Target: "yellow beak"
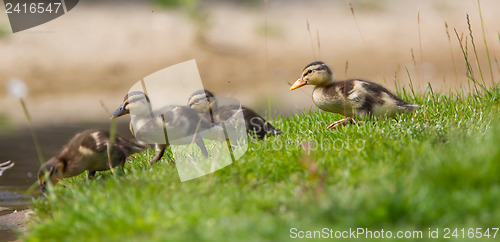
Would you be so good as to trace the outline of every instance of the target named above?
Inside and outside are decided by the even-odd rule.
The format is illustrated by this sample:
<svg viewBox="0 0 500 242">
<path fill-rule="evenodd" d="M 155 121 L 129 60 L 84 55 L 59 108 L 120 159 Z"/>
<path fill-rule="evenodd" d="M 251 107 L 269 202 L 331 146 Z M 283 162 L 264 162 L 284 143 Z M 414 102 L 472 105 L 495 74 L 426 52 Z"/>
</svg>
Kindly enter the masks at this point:
<svg viewBox="0 0 500 242">
<path fill-rule="evenodd" d="M 296 81 L 290 88 L 290 90 L 293 90 L 303 86 L 307 84 L 307 82 L 303 80 L 303 77 L 302 77 Z"/>
</svg>

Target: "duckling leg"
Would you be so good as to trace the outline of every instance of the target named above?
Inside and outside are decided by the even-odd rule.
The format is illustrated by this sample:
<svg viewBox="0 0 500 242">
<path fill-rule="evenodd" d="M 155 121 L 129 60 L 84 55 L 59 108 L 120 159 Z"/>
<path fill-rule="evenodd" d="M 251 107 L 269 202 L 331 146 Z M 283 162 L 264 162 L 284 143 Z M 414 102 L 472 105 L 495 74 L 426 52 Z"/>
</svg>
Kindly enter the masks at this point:
<svg viewBox="0 0 500 242">
<path fill-rule="evenodd" d="M 203 141 L 203 139 L 199 138 L 197 140 L 196 138 L 196 143 L 200 148 L 202 153 L 205 158 L 208 158 L 208 152 L 205 145 Z"/>
<path fill-rule="evenodd" d="M 343 126 L 349 124 L 355 124 L 360 122 L 362 121 L 356 121 L 351 117 L 347 117 L 345 118 L 334 122 L 328 126 L 327 125 L 327 129 L 336 129 L 338 127 Z"/>
<path fill-rule="evenodd" d="M 155 155 L 150 163 L 150 165 L 152 165 L 157 162 L 157 161 L 161 159 L 165 152 L 165 150 L 167 146 L 166 144 L 155 144 Z"/>
<path fill-rule="evenodd" d="M 96 171 L 90 170 L 88 172 L 87 178 L 85 178 L 81 181 L 82 183 L 88 181 L 86 180 L 91 180 L 95 178 Z"/>
<path fill-rule="evenodd" d="M 96 173 L 96 171 L 90 170 L 88 172 L 88 176 L 87 177 L 89 180 L 94 178 Z"/>
</svg>

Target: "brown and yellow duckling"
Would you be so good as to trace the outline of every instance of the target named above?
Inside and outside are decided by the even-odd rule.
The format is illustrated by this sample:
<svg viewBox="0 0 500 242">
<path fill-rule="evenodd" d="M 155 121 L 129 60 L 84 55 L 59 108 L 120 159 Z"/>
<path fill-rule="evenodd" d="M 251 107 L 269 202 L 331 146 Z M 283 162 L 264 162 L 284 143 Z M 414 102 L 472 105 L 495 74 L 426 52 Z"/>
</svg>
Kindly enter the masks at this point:
<svg viewBox="0 0 500 242">
<path fill-rule="evenodd" d="M 45 191 L 47 182 L 48 181 L 53 185 L 64 178 L 76 176 L 88 170 L 88 178 L 93 178 L 97 171 L 102 171 L 109 170 L 108 149 L 110 142 L 109 132 L 104 130 L 92 130 L 86 130 L 77 134 L 67 143 L 59 154 L 52 158 L 42 165 L 38 172 L 38 179 L 42 192 Z M 123 166 L 128 156 L 143 150 L 145 146 L 135 141 L 129 140 L 117 135 L 115 141 L 112 145 L 110 150 L 111 158 L 111 165 L 114 167 L 119 166 Z"/>
<path fill-rule="evenodd" d="M 303 69 L 301 77 L 291 86 L 290 91 L 306 85 L 315 85 L 312 96 L 314 104 L 325 111 L 342 114 L 345 118 L 332 123 L 326 128 L 333 128 L 350 123 L 355 123 L 353 117 L 362 118 L 366 116 L 372 116 L 381 117 L 385 116 L 392 117 L 399 113 L 415 111 L 420 106 L 407 103 L 380 85 L 369 81 L 354 79 L 342 81 L 334 80 L 332 72 L 328 66 L 322 62 L 317 61 L 309 64 Z"/>
<path fill-rule="evenodd" d="M 282 134 L 281 130 L 273 126 L 258 114 L 254 111 L 244 106 L 239 106 L 239 103 L 233 103 L 225 101 L 227 99 L 218 99 L 209 91 L 205 89 L 197 90 L 189 97 L 187 106 L 198 111 L 206 117 L 216 123 L 221 123 L 234 116 L 238 112 L 240 111 L 240 107 L 245 121 L 246 128 L 248 133 L 259 139 L 264 139 L 266 135 L 277 135 Z"/>
</svg>

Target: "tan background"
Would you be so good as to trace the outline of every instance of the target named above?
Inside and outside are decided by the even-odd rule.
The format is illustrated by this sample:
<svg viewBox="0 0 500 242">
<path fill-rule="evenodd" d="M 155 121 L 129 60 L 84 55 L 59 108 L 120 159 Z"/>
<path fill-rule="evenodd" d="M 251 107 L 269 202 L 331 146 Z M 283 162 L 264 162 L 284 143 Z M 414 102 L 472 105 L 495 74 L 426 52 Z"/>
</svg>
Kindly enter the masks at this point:
<svg viewBox="0 0 500 242">
<path fill-rule="evenodd" d="M 76 122 L 107 122 L 107 114 L 98 101 L 102 100 L 108 109 L 116 108 L 131 85 L 140 79 L 158 70 L 189 59 L 196 59 L 204 85 L 217 94 L 231 95 L 241 100 L 243 104 L 258 109 L 262 114 L 266 111 L 269 96 L 273 107 L 272 112 L 287 114 L 312 105 L 310 98 L 311 87 L 302 88 L 293 92 L 289 91 L 289 84 L 298 78 L 303 67 L 311 61 L 321 59 L 333 68 L 338 79 L 361 78 L 374 81 L 394 90 L 396 81 L 403 85 L 408 86 L 407 67 L 415 85 L 422 91 L 429 82 L 435 90 L 467 89 L 463 57 L 452 28 L 467 35 L 466 12 L 470 17 L 483 71 L 489 81 L 491 80 L 485 54 L 477 1 L 471 0 L 406 0 L 352 1 L 359 30 L 352 15 L 347 1 L 270 1 L 266 5 L 263 1 L 257 4 L 238 4 L 227 1 L 204 1 L 201 11 L 204 20 L 196 20 L 180 10 L 166 9 L 140 1 L 81 1 L 72 11 L 46 24 L 14 34 L 10 33 L 6 14 L 0 14 L 0 24 L 4 33 L 0 40 L 0 117 L 12 124 L 25 124 L 21 108 L 17 101 L 8 96 L 5 86 L 9 79 L 15 77 L 24 80 L 29 86 L 28 105 L 36 125 Z M 498 81 L 499 70 L 494 58 L 499 54 L 500 44 L 498 36 L 500 0 L 482 0 L 481 5 L 495 77 Z M 449 24 L 454 60 L 451 53 L 444 24 L 446 20 Z M 420 37 L 418 33 L 417 16 L 420 12 Z M 411 58 L 414 50 L 416 66 Z M 310 35 L 307 29 L 307 21 L 310 25 Z M 423 45 L 420 52 L 419 37 Z M 349 64 L 345 72 L 346 60 Z"/>
</svg>

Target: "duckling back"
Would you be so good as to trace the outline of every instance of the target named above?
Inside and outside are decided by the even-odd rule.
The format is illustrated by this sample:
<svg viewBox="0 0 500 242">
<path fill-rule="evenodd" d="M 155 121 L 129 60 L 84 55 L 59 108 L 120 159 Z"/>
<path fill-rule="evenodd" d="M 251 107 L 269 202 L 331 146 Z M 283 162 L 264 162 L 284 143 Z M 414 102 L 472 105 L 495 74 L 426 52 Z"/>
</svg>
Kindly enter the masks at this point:
<svg viewBox="0 0 500 242">
<path fill-rule="evenodd" d="M 79 174 L 85 170 L 100 171 L 109 170 L 109 165 L 107 151 L 109 145 L 111 145 L 111 160 L 113 166 L 123 165 L 127 157 L 142 150 L 146 147 L 136 141 L 129 140 L 117 135 L 114 143 L 111 144 L 109 131 L 103 130 L 87 130 L 78 134 L 69 142 L 64 150 L 59 156 L 61 159 L 71 161 L 68 165 L 67 169 L 69 174 L 77 173 Z"/>
<path fill-rule="evenodd" d="M 211 92 L 205 89 L 195 91 L 190 97 L 187 104 L 190 108 L 194 109 L 203 114 L 206 118 L 211 120 L 216 123 L 222 123 L 232 119 L 233 118 L 238 116 L 238 112 L 242 112 L 247 132 L 257 138 L 262 140 L 267 135 L 277 135 L 282 134 L 282 131 L 273 126 L 257 113 L 251 109 L 243 106 L 240 106 L 237 100 L 230 98 L 215 98 Z"/>
</svg>

